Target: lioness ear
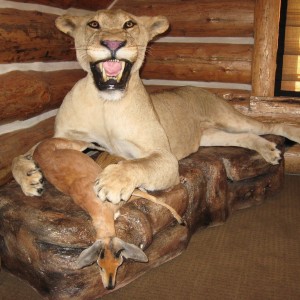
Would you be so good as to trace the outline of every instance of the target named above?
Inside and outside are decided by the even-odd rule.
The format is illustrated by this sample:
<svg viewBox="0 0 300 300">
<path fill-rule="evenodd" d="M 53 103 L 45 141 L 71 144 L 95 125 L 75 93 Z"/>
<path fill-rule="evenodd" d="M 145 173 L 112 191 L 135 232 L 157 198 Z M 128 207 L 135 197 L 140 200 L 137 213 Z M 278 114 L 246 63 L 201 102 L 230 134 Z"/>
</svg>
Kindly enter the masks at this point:
<svg viewBox="0 0 300 300">
<path fill-rule="evenodd" d="M 57 28 L 61 31 L 71 36 L 73 36 L 73 32 L 75 29 L 77 25 L 79 17 L 67 15 L 63 15 L 63 16 L 58 17 L 55 22 Z"/>
<path fill-rule="evenodd" d="M 150 38 L 150 40 L 156 36 L 165 32 L 169 27 L 169 23 L 166 17 L 162 16 L 156 16 L 154 17 L 142 17 L 144 25 L 145 25 L 148 31 Z"/>
</svg>

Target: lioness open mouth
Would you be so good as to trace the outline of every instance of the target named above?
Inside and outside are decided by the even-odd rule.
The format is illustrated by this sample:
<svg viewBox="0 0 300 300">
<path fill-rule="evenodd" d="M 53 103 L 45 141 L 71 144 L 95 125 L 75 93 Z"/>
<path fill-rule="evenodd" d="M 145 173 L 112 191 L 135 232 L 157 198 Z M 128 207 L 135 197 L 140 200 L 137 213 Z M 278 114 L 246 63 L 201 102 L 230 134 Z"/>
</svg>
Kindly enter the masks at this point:
<svg viewBox="0 0 300 300">
<path fill-rule="evenodd" d="M 124 60 L 120 60 L 113 59 L 109 60 L 105 60 L 97 61 L 93 63 L 90 63 L 90 65 L 96 87 L 100 90 L 124 90 L 128 81 L 132 65 L 131 61 Z"/>
</svg>

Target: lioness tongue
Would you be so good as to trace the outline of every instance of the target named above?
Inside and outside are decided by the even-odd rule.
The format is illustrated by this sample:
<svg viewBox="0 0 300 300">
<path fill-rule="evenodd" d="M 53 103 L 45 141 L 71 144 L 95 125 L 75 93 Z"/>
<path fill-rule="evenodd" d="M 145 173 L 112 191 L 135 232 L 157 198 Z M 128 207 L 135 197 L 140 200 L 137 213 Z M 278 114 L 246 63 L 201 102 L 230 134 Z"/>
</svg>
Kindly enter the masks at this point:
<svg viewBox="0 0 300 300">
<path fill-rule="evenodd" d="M 121 62 L 117 61 L 107 61 L 103 63 L 103 67 L 105 70 L 107 76 L 115 77 L 119 74 L 122 69 L 122 65 Z"/>
</svg>

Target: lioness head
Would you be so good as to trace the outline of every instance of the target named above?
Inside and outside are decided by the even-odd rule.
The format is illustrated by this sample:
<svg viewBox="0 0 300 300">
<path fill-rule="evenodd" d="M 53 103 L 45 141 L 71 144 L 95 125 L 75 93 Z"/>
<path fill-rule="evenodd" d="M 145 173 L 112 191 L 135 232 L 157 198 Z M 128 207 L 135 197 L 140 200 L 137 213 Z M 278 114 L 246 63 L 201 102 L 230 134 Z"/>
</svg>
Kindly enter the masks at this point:
<svg viewBox="0 0 300 300">
<path fill-rule="evenodd" d="M 138 17 L 121 10 L 101 10 L 85 16 L 75 16 L 65 15 L 57 18 L 56 25 L 58 29 L 74 38 L 77 58 L 82 68 L 93 76 L 94 82 L 102 97 L 109 100 L 121 98 L 124 92 L 132 74 L 140 69 L 143 62 L 147 45 L 150 40 L 157 35 L 166 31 L 169 25 L 167 19 L 161 16 L 151 17 L 142 16 Z"/>
</svg>

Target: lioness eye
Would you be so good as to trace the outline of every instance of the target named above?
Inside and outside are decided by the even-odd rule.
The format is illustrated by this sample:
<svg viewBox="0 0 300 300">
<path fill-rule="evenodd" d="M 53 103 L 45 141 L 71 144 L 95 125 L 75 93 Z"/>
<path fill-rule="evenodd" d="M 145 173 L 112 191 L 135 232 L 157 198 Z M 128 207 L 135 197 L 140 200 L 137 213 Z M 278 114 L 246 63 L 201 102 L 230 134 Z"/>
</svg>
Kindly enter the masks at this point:
<svg viewBox="0 0 300 300">
<path fill-rule="evenodd" d="M 136 24 L 136 23 L 130 20 L 126 22 L 125 22 L 123 26 L 123 29 L 126 29 L 134 27 Z"/>
<path fill-rule="evenodd" d="M 100 28 L 100 24 L 96 21 L 92 20 L 94 21 L 90 21 L 87 25 L 94 29 L 99 29 Z"/>
</svg>

